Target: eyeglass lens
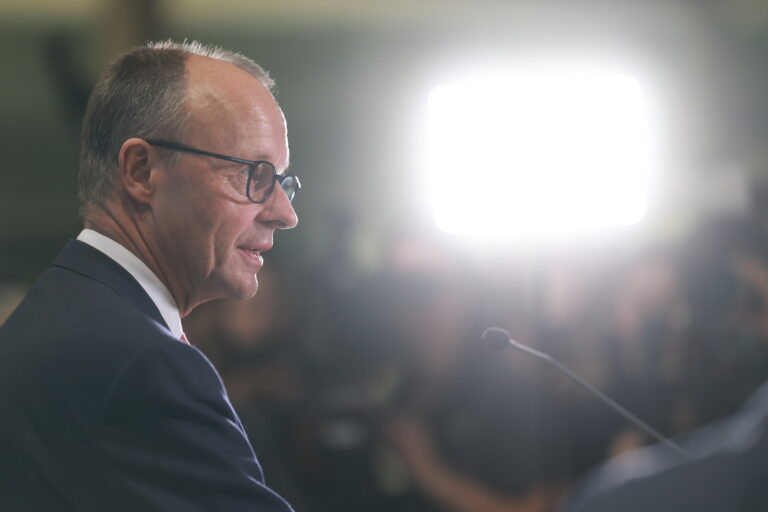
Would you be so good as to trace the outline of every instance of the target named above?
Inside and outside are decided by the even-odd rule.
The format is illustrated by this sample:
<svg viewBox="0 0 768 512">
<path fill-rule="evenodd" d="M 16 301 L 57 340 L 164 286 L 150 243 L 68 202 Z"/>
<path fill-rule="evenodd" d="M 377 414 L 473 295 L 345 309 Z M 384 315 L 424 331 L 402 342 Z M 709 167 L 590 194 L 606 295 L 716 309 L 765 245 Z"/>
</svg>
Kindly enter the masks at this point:
<svg viewBox="0 0 768 512">
<path fill-rule="evenodd" d="M 268 162 L 261 162 L 254 167 L 252 177 L 249 184 L 249 188 L 248 192 L 251 199 L 257 202 L 263 202 L 268 198 L 273 188 L 275 181 L 280 181 L 280 178 L 276 176 L 274 168 Z M 287 176 L 282 179 L 281 186 L 290 202 L 292 202 L 299 187 L 297 179 L 292 176 Z"/>
<path fill-rule="evenodd" d="M 289 201 L 292 202 L 299 188 L 298 180 L 292 176 L 286 176 L 282 181 L 281 185 Z"/>
</svg>

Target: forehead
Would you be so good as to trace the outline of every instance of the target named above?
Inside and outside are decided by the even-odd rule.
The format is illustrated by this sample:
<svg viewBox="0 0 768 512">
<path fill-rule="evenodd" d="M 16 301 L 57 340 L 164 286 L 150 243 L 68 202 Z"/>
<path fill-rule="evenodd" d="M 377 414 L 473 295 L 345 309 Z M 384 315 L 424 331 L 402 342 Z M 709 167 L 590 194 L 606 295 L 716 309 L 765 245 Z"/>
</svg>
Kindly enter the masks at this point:
<svg viewBox="0 0 768 512">
<path fill-rule="evenodd" d="M 278 168 L 287 165 L 287 146 L 285 120 L 283 114 L 273 96 L 260 80 L 232 64 L 210 58 L 194 55 L 187 60 L 187 87 L 185 103 L 190 115 L 186 131 L 189 143 L 201 144 L 207 149 L 250 159 L 267 159 L 274 162 Z"/>
</svg>

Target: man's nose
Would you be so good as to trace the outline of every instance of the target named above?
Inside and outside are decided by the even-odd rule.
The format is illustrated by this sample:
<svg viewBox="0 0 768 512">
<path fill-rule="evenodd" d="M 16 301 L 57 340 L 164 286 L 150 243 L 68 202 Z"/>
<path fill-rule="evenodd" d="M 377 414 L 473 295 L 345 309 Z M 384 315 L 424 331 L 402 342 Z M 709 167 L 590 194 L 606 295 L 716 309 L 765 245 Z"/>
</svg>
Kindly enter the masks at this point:
<svg viewBox="0 0 768 512">
<path fill-rule="evenodd" d="M 298 223 L 298 217 L 284 190 L 277 183 L 275 188 L 265 204 L 266 208 L 261 212 L 266 216 L 265 220 L 276 224 L 277 229 L 293 229 Z"/>
</svg>

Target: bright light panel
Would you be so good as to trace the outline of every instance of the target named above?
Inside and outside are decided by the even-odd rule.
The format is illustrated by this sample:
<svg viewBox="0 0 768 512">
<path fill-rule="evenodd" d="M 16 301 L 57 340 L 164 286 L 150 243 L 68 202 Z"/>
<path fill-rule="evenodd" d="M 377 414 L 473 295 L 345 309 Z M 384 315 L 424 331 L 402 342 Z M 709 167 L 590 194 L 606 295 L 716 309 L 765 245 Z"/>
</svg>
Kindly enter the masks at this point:
<svg viewBox="0 0 768 512">
<path fill-rule="evenodd" d="M 428 118 L 427 163 L 434 219 L 439 228 L 446 233 L 548 235 L 639 223 L 645 212 L 653 154 L 648 108 L 639 84 L 630 76 L 604 73 L 560 73 L 533 72 L 517 74 L 501 79 L 438 86 L 429 95 Z"/>
</svg>

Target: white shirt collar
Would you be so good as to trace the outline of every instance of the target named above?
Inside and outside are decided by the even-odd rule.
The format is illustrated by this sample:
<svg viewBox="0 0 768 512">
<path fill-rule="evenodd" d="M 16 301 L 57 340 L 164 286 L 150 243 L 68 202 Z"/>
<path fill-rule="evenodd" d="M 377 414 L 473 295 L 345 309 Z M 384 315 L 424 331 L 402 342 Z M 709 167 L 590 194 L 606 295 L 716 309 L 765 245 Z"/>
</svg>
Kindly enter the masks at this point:
<svg viewBox="0 0 768 512">
<path fill-rule="evenodd" d="M 150 269 L 146 264 L 130 251 L 110 238 L 91 229 L 86 228 L 80 232 L 77 239 L 97 249 L 115 261 L 135 278 L 149 296 L 159 310 L 161 315 L 174 337 L 180 339 L 183 333 L 180 314 L 177 306 L 169 290 L 164 284 Z"/>
</svg>

